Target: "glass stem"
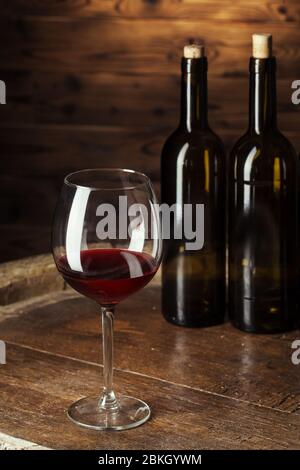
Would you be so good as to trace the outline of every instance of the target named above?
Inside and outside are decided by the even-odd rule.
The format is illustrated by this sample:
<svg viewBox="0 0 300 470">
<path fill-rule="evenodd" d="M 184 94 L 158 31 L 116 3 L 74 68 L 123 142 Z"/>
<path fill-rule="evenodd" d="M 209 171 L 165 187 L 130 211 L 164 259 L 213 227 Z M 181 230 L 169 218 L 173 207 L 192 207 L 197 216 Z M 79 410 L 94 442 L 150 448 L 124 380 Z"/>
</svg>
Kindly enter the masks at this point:
<svg viewBox="0 0 300 470">
<path fill-rule="evenodd" d="M 110 412 L 114 412 L 118 410 L 119 406 L 113 389 L 113 333 L 114 313 L 114 309 L 110 307 L 110 309 L 102 307 L 101 309 L 102 313 L 102 326 L 103 348 L 103 381 L 104 383 L 102 396 L 99 403 L 100 408 Z"/>
</svg>

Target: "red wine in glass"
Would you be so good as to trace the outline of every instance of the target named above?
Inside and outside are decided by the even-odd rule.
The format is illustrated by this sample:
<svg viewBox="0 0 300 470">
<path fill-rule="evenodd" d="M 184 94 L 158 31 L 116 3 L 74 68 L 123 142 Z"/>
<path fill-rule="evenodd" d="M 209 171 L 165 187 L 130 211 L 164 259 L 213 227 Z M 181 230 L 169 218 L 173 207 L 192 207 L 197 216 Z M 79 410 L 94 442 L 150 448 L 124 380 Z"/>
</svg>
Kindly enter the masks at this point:
<svg viewBox="0 0 300 470">
<path fill-rule="evenodd" d="M 154 258 L 150 254 L 136 252 L 123 249 L 114 248 L 110 249 L 90 249 L 81 251 L 80 255 L 81 261 L 82 271 L 73 271 L 70 267 L 66 256 L 63 256 L 58 259 L 57 264 L 59 270 L 69 285 L 82 294 L 93 299 L 103 306 L 110 306 L 115 305 L 136 291 L 144 287 L 152 278 L 157 270 L 157 264 Z"/>
</svg>

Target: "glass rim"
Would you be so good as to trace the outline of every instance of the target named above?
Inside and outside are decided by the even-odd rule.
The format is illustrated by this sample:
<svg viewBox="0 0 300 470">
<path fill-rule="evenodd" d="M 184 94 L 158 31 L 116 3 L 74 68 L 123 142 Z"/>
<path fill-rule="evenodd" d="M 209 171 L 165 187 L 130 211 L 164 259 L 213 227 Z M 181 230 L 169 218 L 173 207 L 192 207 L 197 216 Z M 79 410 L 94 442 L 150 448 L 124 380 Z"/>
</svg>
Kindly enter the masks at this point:
<svg viewBox="0 0 300 470">
<path fill-rule="evenodd" d="M 147 185 L 151 187 L 151 181 L 149 177 L 145 174 L 141 172 L 134 170 L 123 168 L 88 168 L 69 173 L 64 178 L 64 184 L 71 187 L 78 188 L 84 188 L 95 191 L 108 191 L 129 190 L 133 190 L 139 187 Z M 69 180 L 76 175 L 82 175 L 90 172 L 109 173 L 120 173 L 127 174 L 136 175 L 142 179 L 143 181 L 128 186 L 112 187 L 113 188 L 96 186 L 85 184 L 78 184 Z"/>
</svg>

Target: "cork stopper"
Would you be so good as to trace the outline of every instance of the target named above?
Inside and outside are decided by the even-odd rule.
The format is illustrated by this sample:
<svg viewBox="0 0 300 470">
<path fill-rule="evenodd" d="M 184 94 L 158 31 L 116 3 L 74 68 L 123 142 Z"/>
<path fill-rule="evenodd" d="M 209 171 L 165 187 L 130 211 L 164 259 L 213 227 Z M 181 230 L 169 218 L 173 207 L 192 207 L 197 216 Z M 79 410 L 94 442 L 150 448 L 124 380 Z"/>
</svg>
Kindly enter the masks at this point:
<svg viewBox="0 0 300 470">
<path fill-rule="evenodd" d="M 188 45 L 184 46 L 183 54 L 184 58 L 190 59 L 194 59 L 204 57 L 205 53 L 205 49 L 203 45 L 191 44 L 192 45 Z"/>
<path fill-rule="evenodd" d="M 253 54 L 252 54 L 254 58 L 260 59 L 264 59 L 272 57 L 272 35 L 270 34 L 253 34 L 252 38 Z"/>
</svg>

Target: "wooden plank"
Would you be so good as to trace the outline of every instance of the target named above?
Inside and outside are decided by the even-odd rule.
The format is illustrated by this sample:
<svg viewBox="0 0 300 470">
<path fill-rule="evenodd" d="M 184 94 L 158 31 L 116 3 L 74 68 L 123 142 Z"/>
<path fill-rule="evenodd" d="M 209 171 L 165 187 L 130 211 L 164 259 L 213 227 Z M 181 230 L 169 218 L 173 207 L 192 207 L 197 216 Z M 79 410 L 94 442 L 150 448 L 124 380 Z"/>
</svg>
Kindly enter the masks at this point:
<svg viewBox="0 0 300 470">
<path fill-rule="evenodd" d="M 65 411 L 71 402 L 87 394 L 96 394 L 99 389 L 100 368 L 93 364 L 61 357 L 7 344 L 9 362 L 1 368 L 0 383 L 1 392 L 0 415 L 0 425 L 3 432 L 52 448 L 69 449 L 183 449 L 299 449 L 300 425 L 298 416 L 247 404 L 190 388 L 148 377 L 143 374 L 132 374 L 128 372 L 117 371 L 115 379 L 117 392 L 122 390 L 131 395 L 140 397 L 149 402 L 153 412 L 152 419 L 144 425 L 129 432 L 115 433 L 97 433 L 77 427 L 68 420 Z"/>
<path fill-rule="evenodd" d="M 4 197 L 0 198 L 2 248 L 0 248 L 0 257 L 2 261 L 49 251 L 51 229 L 50 225 L 64 176 L 70 172 L 89 167 L 127 167 L 145 172 L 151 178 L 158 197 L 160 193 L 160 152 L 163 144 L 171 129 L 144 129 L 65 126 L 24 126 L 17 128 L 2 128 L 0 134 L 0 144 L 2 155 L 0 162 L 0 182 Z M 224 140 L 227 150 L 232 144 L 240 135 L 241 131 L 236 130 L 234 135 L 217 130 Z M 300 135 L 292 132 L 286 134 L 300 151 Z"/>
<path fill-rule="evenodd" d="M 32 257 L 18 260 L 18 263 L 13 261 L 1 264 L 0 277 L 0 305 L 7 305 L 52 291 L 56 292 L 63 289 L 65 285 L 63 279 L 59 276 L 52 259 L 49 255 L 42 255 L 34 258 L 34 263 Z"/>
<path fill-rule="evenodd" d="M 25 225 L 30 223 L 31 228 L 38 227 L 48 224 L 52 218 L 55 206 L 63 181 L 62 175 L 57 174 L 56 178 L 44 176 L 40 179 L 38 175 L 30 177 L 23 177 L 18 170 L 15 174 L 6 170 L 5 174 L 2 173 L 0 177 L 0 183 L 3 195 L 0 200 L 1 220 L 1 224 L 12 224 L 17 223 Z M 7 160 L 13 157 L 9 150 L 6 152 Z"/>
<path fill-rule="evenodd" d="M 229 74 L 233 76 L 247 75 L 248 59 L 251 52 L 251 37 L 254 26 L 250 23 L 235 23 L 234 29 L 231 22 L 206 22 L 178 20 L 163 20 L 140 19 L 133 21 L 121 18 L 100 19 L 96 18 L 64 19 L 35 19 L 30 17 L 15 20 L 7 19 L 0 24 L 0 41 L 6 46 L 0 49 L 0 60 L 1 68 L 14 70 L 22 68 L 39 69 L 48 69 L 50 65 L 57 70 L 103 71 L 151 73 L 155 75 L 170 73 L 177 73 L 182 47 L 185 43 L 194 40 L 206 43 L 213 75 L 222 76 Z M 275 53 L 281 62 L 282 71 L 281 76 L 295 79 L 300 71 L 300 52 L 298 48 L 300 33 L 297 23 L 289 22 L 270 22 L 267 30 L 275 36 Z"/>
<path fill-rule="evenodd" d="M 130 167 L 137 170 L 145 171 L 154 181 L 158 180 L 160 154 L 162 145 L 168 134 L 169 130 L 121 128 L 99 127 L 53 126 L 23 126 L 19 128 L 13 127 L 2 128 L 0 134 L 0 144 L 3 156 L 0 161 L 1 181 L 7 195 L 15 189 L 15 199 L 19 201 L 18 188 L 12 188 L 12 179 L 17 177 L 19 182 L 23 181 L 23 186 L 19 189 L 32 198 L 39 191 L 39 197 L 45 196 L 45 203 L 47 208 L 52 197 L 56 198 L 63 181 L 63 176 L 70 172 L 89 167 Z M 29 186 L 33 187 L 31 195 L 27 193 Z M 14 164 L 18 160 L 18 167 Z M 35 203 L 27 205 L 32 207 Z M 38 176 L 44 180 L 38 180 Z M 32 178 L 36 178 L 34 184 Z"/>
<path fill-rule="evenodd" d="M 15 438 L 11 436 L 1 433 L 0 434 L 0 451 L 3 450 L 50 450 L 46 448 L 38 445 L 32 442 L 21 439 Z"/>
<path fill-rule="evenodd" d="M 0 182 L 4 196 L 0 201 L 0 207 L 2 218 L 1 233 L 7 244 L 9 251 L 4 244 L 2 261 L 23 256 L 40 253 L 50 249 L 50 229 L 49 224 L 52 219 L 57 199 L 66 174 L 88 167 L 127 167 L 145 172 L 151 178 L 158 196 L 160 191 L 160 155 L 163 144 L 171 129 L 145 129 L 65 126 L 23 126 L 2 128 L 0 134 L 0 144 L 2 155 L 0 162 Z M 234 134 L 218 130 L 228 150 L 233 142 L 242 134 L 237 129 Z M 299 151 L 300 147 L 300 135 L 290 131 L 287 135 Z"/>
<path fill-rule="evenodd" d="M 20 123 L 55 124 L 69 124 L 137 127 L 144 126 L 176 128 L 179 117 L 180 95 L 180 69 L 179 64 L 177 74 L 161 76 L 159 80 L 151 75 L 139 74 L 118 74 L 103 72 L 79 73 L 65 73 L 53 70 L 41 71 L 2 71 L 1 78 L 7 83 L 7 105 L 1 108 L 0 122 L 16 124 Z M 209 74 L 209 92 L 210 120 L 217 128 L 232 129 L 246 129 L 248 114 L 248 78 L 215 78 Z M 278 110 L 283 130 L 298 131 L 297 113 L 300 108 L 291 103 L 291 79 L 279 79 L 277 87 L 278 95 Z M 278 76 L 281 72 L 279 67 Z"/>
<path fill-rule="evenodd" d="M 128 128 L 85 126 L 81 127 L 73 126 L 23 126 L 21 127 L 2 127 L 0 134 L 0 139 L 3 157 L 0 164 L 2 174 L 10 174 L 14 171 L 15 176 L 33 177 L 37 176 L 61 178 L 59 184 L 62 185 L 64 175 L 71 171 L 75 171 L 82 168 L 84 159 L 84 167 L 125 167 L 130 166 L 138 170 L 151 170 L 154 158 L 159 160 L 160 147 L 162 143 L 161 138 L 167 137 L 169 130 L 140 129 Z M 16 159 L 18 160 L 18 167 L 14 166 Z"/>
<path fill-rule="evenodd" d="M 24 225 L 16 221 L 13 223 L 8 223 L 2 222 L 0 228 L 1 237 L 0 258 L 1 263 L 12 260 L 23 258 L 23 257 L 35 255 L 47 252 L 50 248 L 51 228 L 49 225 L 51 218 L 51 214 L 49 213 L 49 217 L 47 223 L 43 226 L 36 226 L 29 222 Z M 11 193 L 6 200 L 6 205 L 10 207 L 12 198 Z M 20 210 L 26 212 L 26 208 L 21 208 Z"/>
<path fill-rule="evenodd" d="M 300 17 L 299 3 L 294 0 L 277 0 L 273 1 L 265 0 L 246 0 L 224 1 L 216 0 L 212 2 L 205 0 L 162 0 L 158 2 L 147 0 L 92 0 L 88 1 L 82 0 L 69 0 L 62 2 L 55 0 L 45 2 L 44 0 L 12 0 L 3 6 L 2 14 L 19 15 L 55 16 L 59 17 L 66 16 L 85 16 L 108 17 L 143 18 L 180 18 L 188 21 L 192 19 L 222 21 L 240 21 L 242 17 L 247 22 L 286 21 L 297 21 Z"/>
<path fill-rule="evenodd" d="M 160 313 L 160 294 L 159 287 L 149 285 L 144 291 L 140 292 L 120 305 L 116 311 L 115 364 L 118 369 L 157 378 L 166 381 L 201 390 L 205 390 L 212 394 L 294 414 L 300 414 L 300 393 L 299 388 L 300 368 L 292 364 L 291 359 L 292 350 L 291 344 L 294 339 L 299 338 L 299 331 L 283 335 L 252 335 L 240 332 L 228 324 L 202 329 L 186 329 L 167 324 Z M 52 295 L 48 306 L 38 298 L 26 304 L 2 307 L 1 338 L 12 343 L 85 361 L 97 363 L 101 361 L 100 319 L 100 309 L 96 304 L 82 297 L 70 298 L 70 291 Z"/>
<path fill-rule="evenodd" d="M 128 167 L 145 172 L 155 182 L 159 182 L 160 153 L 164 142 L 172 130 L 168 128 L 127 128 L 88 126 L 38 126 L 10 127 L 2 127 L 0 134 L 0 146 L 2 154 L 0 161 L 0 168 L 2 185 L 8 195 L 13 189 L 17 192 L 18 188 L 14 188 L 13 179 L 20 182 L 21 191 L 28 192 L 31 185 L 32 197 L 39 191 L 39 198 L 46 199 L 56 198 L 63 181 L 63 176 L 70 172 L 89 167 Z M 227 131 L 220 129 L 215 129 L 223 140 L 228 150 L 237 138 L 242 135 L 242 131 L 238 129 Z M 300 137 L 298 132 L 286 132 L 286 134 L 300 150 Z M 14 164 L 18 160 L 18 167 Z M 5 213 L 4 206 L 1 213 Z M 16 195 L 16 201 L 20 199 Z M 40 187 L 44 187 L 43 191 Z M 22 202 L 26 201 L 26 197 Z"/>
<path fill-rule="evenodd" d="M 148 131 L 141 132 L 130 130 L 92 128 L 90 133 L 83 130 L 56 127 L 40 132 L 38 127 L 29 128 L 25 126 L 19 132 L 14 128 L 1 129 L 0 138 L 0 145 L 2 150 L 0 183 L 3 193 L 0 203 L 2 230 L 4 230 L 3 224 L 7 225 L 8 240 L 10 245 L 14 236 L 13 229 L 13 223 L 25 227 L 25 236 L 31 247 L 30 238 L 30 230 L 36 227 L 45 226 L 44 237 L 40 244 L 45 252 L 50 247 L 49 228 L 62 184 L 64 176 L 69 173 L 83 168 L 104 167 L 128 167 L 146 172 L 152 179 L 156 190 L 158 189 L 159 159 L 160 149 L 156 152 L 157 138 Z M 16 226 L 17 233 L 13 243 L 17 243 L 20 233 Z M 30 252 L 29 248 L 24 254 L 28 256 Z M 26 224 L 30 224 L 30 229 L 26 228 Z M 34 248 L 33 253 L 40 253 Z M 157 163 L 153 164 L 155 158 Z"/>
</svg>

